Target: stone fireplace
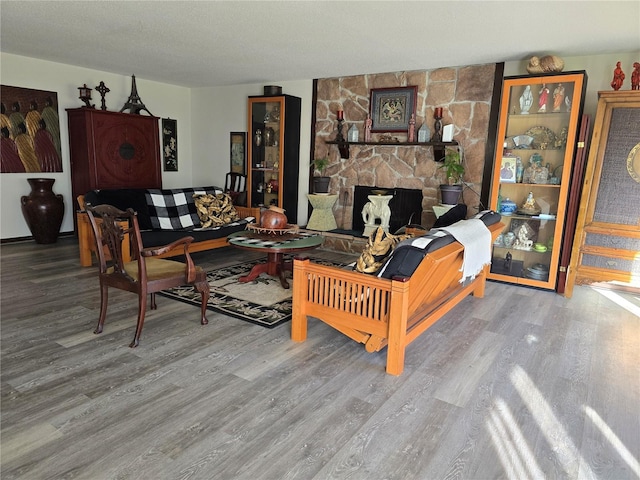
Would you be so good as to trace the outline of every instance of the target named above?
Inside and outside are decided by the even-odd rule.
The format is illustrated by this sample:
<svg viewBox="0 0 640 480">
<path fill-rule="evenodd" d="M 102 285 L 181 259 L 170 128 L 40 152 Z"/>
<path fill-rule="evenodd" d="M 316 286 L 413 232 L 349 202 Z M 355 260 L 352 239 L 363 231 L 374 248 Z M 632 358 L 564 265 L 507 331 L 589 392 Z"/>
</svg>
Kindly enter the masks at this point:
<svg viewBox="0 0 640 480">
<path fill-rule="evenodd" d="M 417 85 L 416 131 L 424 122 L 434 132 L 434 108 L 443 107 L 443 125 L 453 124 L 453 137 L 461 146 L 466 170 L 464 180 L 470 188 L 465 188 L 464 200 L 471 215 L 479 208 L 485 160 L 492 156 L 495 139 L 489 137 L 490 116 L 496 72 L 501 76 L 501 70 L 494 64 L 483 65 L 422 71 L 401 72 L 320 79 L 316 81 L 314 158 L 327 157 L 331 160 L 325 174 L 331 177 L 330 192 L 340 195 L 333 209 L 340 230 L 362 230 L 361 212 L 363 204 L 357 186 L 398 191 L 415 190 L 421 192 L 421 207 L 419 217 L 411 219 L 412 223 L 430 226 L 436 220 L 431 207 L 440 203 L 439 186 L 444 180 L 443 173 L 434 159 L 432 146 L 423 145 L 403 145 L 407 140 L 407 132 L 387 132 L 398 141 L 397 145 L 375 145 L 383 133 L 373 133 L 372 144 L 350 144 L 348 159 L 341 158 L 337 146 L 325 142 L 335 140 L 337 128 L 336 112 L 340 109 L 344 110 L 344 132 L 354 124 L 360 133 L 360 139 L 364 139 L 364 123 L 369 112 L 369 89 Z M 399 224 L 404 225 L 408 223 L 407 217 L 390 225 L 390 231 Z"/>
</svg>

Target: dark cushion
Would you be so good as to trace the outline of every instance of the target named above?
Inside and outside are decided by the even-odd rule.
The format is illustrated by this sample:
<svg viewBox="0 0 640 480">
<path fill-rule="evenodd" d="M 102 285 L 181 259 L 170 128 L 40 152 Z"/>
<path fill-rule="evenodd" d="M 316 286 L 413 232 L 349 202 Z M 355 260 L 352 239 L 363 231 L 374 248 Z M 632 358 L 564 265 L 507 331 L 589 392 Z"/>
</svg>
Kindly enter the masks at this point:
<svg viewBox="0 0 640 480">
<path fill-rule="evenodd" d="M 245 218 L 219 228 L 205 230 L 197 228 L 178 230 L 149 230 L 141 232 L 143 245 L 146 247 L 151 247 L 165 245 L 186 236 L 190 236 L 194 237 L 194 243 L 200 241 L 224 238 L 232 233 L 245 230 L 248 222 Z"/>
<path fill-rule="evenodd" d="M 99 190 L 91 190 L 85 194 L 85 202 L 94 206 L 105 204 L 111 205 L 121 210 L 125 210 L 130 207 L 137 212 L 139 226 L 141 230 L 146 230 L 152 228 L 151 220 L 149 214 L 145 195 L 147 191 L 146 189 L 103 189 Z"/>
<path fill-rule="evenodd" d="M 489 226 L 499 222 L 501 219 L 501 215 L 493 210 L 484 210 L 470 218 L 481 219 L 486 226 Z"/>
<path fill-rule="evenodd" d="M 464 204 L 457 204 L 446 212 L 437 219 L 432 228 L 440 228 L 448 226 L 453 224 L 461 220 L 466 219 L 467 213 L 467 206 Z"/>
<path fill-rule="evenodd" d="M 405 277 L 411 276 L 424 257 L 429 253 L 452 243 L 455 241 L 453 236 L 441 231 L 431 231 L 425 235 L 418 237 L 405 240 L 399 243 L 389 259 L 382 267 L 378 275 L 380 277 L 389 279 L 396 276 Z"/>
<path fill-rule="evenodd" d="M 382 278 L 392 278 L 396 276 L 403 277 L 410 277 L 423 259 L 427 254 L 452 243 L 455 241 L 453 236 L 445 232 L 433 228 L 426 235 L 402 241 L 398 244 L 386 263 L 379 271 L 378 276 Z M 482 220 L 484 224 L 488 226 L 497 223 L 501 218 L 500 214 L 490 210 L 485 210 L 472 217 L 473 218 Z"/>
</svg>

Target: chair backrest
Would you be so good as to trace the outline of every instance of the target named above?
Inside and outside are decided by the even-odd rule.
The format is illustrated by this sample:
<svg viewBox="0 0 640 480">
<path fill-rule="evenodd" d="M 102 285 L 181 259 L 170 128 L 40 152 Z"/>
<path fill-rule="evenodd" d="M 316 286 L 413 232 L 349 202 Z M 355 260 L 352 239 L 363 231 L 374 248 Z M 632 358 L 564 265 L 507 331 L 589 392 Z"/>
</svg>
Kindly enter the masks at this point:
<svg viewBox="0 0 640 480">
<path fill-rule="evenodd" d="M 224 192 L 230 196 L 234 204 L 240 205 L 246 203 L 246 184 L 247 176 L 243 174 L 235 172 L 230 172 L 226 174 Z"/>
<path fill-rule="evenodd" d="M 140 252 L 143 247 L 136 214 L 132 209 L 120 210 L 110 205 L 104 205 L 92 206 L 86 203 L 86 210 L 96 239 L 97 249 L 101 273 L 112 272 L 128 276 L 125 271 L 123 253 L 123 240 L 128 236 L 131 246 L 132 258 L 140 259 Z M 105 248 L 109 255 L 105 254 Z"/>
<path fill-rule="evenodd" d="M 235 172 L 230 172 L 226 174 L 224 192 L 236 192 L 240 193 L 246 191 L 246 180 L 247 176 L 243 174 Z"/>
</svg>

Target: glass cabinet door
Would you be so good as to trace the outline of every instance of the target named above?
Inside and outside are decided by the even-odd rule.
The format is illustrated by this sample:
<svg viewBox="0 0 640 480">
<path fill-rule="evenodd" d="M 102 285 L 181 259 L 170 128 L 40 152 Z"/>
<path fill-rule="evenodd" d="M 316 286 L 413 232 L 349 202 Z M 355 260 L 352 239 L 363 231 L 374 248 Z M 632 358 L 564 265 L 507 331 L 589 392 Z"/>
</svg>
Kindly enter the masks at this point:
<svg viewBox="0 0 640 480">
<path fill-rule="evenodd" d="M 281 123 L 281 115 L 284 108 L 282 97 L 265 97 L 265 98 L 249 100 L 249 123 L 251 128 L 250 132 L 252 145 L 249 149 L 248 188 L 251 207 L 268 207 L 272 205 L 282 207 L 282 198 L 279 193 L 282 182 L 281 167 L 283 136 L 283 129 Z"/>
<path fill-rule="evenodd" d="M 497 145 L 504 145 L 495 154 L 491 193 L 491 207 L 502 214 L 505 228 L 493 246 L 492 264 L 489 278 L 514 283 L 551 289 L 555 288 L 561 251 L 571 175 L 586 83 L 584 71 L 558 75 L 515 77 L 505 78 L 503 86 Z"/>
<path fill-rule="evenodd" d="M 267 207 L 274 205 L 284 209 L 290 224 L 297 223 L 301 106 L 301 98 L 285 94 L 280 96 L 248 97 L 248 108 L 247 189 L 248 205 L 252 207 Z"/>
</svg>

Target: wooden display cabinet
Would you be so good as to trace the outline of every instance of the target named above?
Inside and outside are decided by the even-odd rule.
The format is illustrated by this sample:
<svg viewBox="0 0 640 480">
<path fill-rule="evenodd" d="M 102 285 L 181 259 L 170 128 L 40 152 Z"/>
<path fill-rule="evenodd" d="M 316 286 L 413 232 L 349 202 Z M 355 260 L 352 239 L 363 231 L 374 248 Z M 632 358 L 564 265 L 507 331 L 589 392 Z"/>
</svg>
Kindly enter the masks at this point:
<svg viewBox="0 0 640 480">
<path fill-rule="evenodd" d="M 560 255 L 566 240 L 564 234 L 573 165 L 578 145 L 578 134 L 586 87 L 586 72 L 570 72 L 561 74 L 511 77 L 504 78 L 496 145 L 505 146 L 497 149 L 494 158 L 490 197 L 490 207 L 502 213 L 505 226 L 502 237 L 493 245 L 492 263 L 490 279 L 548 289 L 556 289 Z M 514 213 L 507 212 L 509 201 L 514 202 L 517 209 Z M 528 208 L 527 199 L 535 200 L 533 208 Z"/>
<path fill-rule="evenodd" d="M 249 97 L 248 104 L 247 193 L 248 207 L 267 207 L 274 205 L 285 209 L 289 224 L 297 224 L 299 161 L 301 106 L 301 99 L 288 95 Z"/>
</svg>

